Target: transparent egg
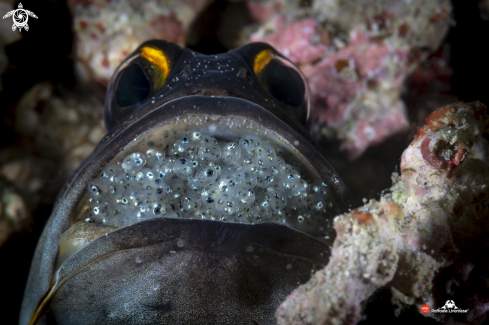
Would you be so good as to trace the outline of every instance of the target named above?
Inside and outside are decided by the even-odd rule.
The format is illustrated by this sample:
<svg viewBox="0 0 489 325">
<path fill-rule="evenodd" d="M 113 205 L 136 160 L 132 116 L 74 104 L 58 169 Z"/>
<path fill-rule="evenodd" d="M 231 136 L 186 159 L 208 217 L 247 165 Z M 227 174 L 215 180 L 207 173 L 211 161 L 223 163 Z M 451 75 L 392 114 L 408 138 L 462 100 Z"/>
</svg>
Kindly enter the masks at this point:
<svg viewBox="0 0 489 325">
<path fill-rule="evenodd" d="M 196 154 L 197 152 L 197 144 L 193 141 L 191 141 L 190 137 L 186 135 L 176 140 L 174 144 L 169 147 L 169 155 L 179 157 L 191 157 L 191 156 Z"/>
<path fill-rule="evenodd" d="M 117 175 L 121 173 L 122 171 L 120 167 L 116 165 L 110 165 L 103 170 L 99 178 L 100 182 L 100 184 L 107 185 L 116 181 L 117 179 Z"/>
<path fill-rule="evenodd" d="M 136 209 L 135 208 L 131 203 L 128 196 L 127 196 L 125 192 L 115 195 L 113 201 L 114 206 L 116 210 L 124 214 L 127 214 L 132 212 Z"/>
<path fill-rule="evenodd" d="M 188 212 L 195 211 L 199 209 L 202 204 L 201 197 L 200 193 L 193 191 L 188 191 L 182 195 L 181 200 L 181 204 L 184 210 Z"/>
<path fill-rule="evenodd" d="M 300 191 L 300 183 L 301 177 L 300 175 L 292 166 L 288 165 L 289 167 L 288 169 L 286 165 L 286 170 L 284 174 L 281 178 L 283 187 L 287 193 L 288 196 L 293 196 L 297 195 Z"/>
<path fill-rule="evenodd" d="M 303 192 L 303 193 L 298 194 L 300 195 L 290 197 L 287 202 L 287 207 L 288 211 L 290 209 L 294 210 L 305 207 L 307 202 L 307 192 Z"/>
<path fill-rule="evenodd" d="M 94 204 L 91 206 L 92 210 L 92 217 L 95 222 L 98 222 L 103 223 L 105 218 L 109 218 L 113 216 L 115 212 L 114 206 L 109 202 L 102 200 L 103 201 L 98 201 L 97 204 Z"/>
<path fill-rule="evenodd" d="M 167 211 L 166 208 L 165 204 L 160 202 L 148 202 L 141 205 L 138 212 L 138 217 L 144 217 L 148 218 L 157 217 L 161 217 L 165 215 Z"/>
<path fill-rule="evenodd" d="M 233 192 L 229 193 L 223 193 L 217 197 L 217 200 L 215 205 L 217 210 L 218 211 L 220 212 L 224 215 L 229 215 L 235 213 L 239 210 L 239 206 L 237 197 L 236 196 Z"/>
<path fill-rule="evenodd" d="M 116 182 L 113 183 L 119 186 L 120 187 L 124 187 L 122 188 L 127 189 L 134 185 L 138 185 L 134 182 L 133 183 L 134 176 L 134 172 L 128 171 L 124 171 L 122 172 L 116 176 Z"/>
<path fill-rule="evenodd" d="M 307 193 L 308 189 L 308 183 L 303 180 L 300 178 L 291 178 L 290 175 L 292 174 L 288 174 L 285 176 L 283 176 L 282 181 L 283 186 L 286 191 L 288 196 L 291 197 L 296 196 L 302 193 Z"/>
<path fill-rule="evenodd" d="M 240 162 L 238 166 L 242 169 L 255 173 L 259 170 L 259 165 L 256 158 L 254 157 L 245 157 L 241 159 Z"/>
<path fill-rule="evenodd" d="M 156 176 L 152 170 L 148 168 L 144 168 L 134 174 L 134 180 L 136 181 L 144 187 L 145 187 L 151 183 L 155 180 Z"/>
<path fill-rule="evenodd" d="M 218 196 L 220 193 L 219 188 L 218 190 L 217 184 L 209 184 L 204 187 L 204 188 L 201 193 L 201 201 L 202 199 L 204 209 L 214 209 Z"/>
<path fill-rule="evenodd" d="M 241 206 L 239 211 L 236 213 L 235 218 L 237 222 L 247 224 L 253 223 L 252 214 L 253 210 L 253 206 L 249 207 L 245 207 Z"/>
<path fill-rule="evenodd" d="M 179 212 L 183 213 L 184 211 L 182 206 L 181 205 L 180 199 L 172 200 L 168 200 L 168 198 L 167 197 L 165 201 L 164 199 L 164 203 L 167 209 L 167 213 L 175 212 Z"/>
<path fill-rule="evenodd" d="M 213 137 L 207 134 L 201 134 L 200 138 L 200 142 L 202 146 L 217 146 L 218 144 L 218 140 Z"/>
<path fill-rule="evenodd" d="M 196 131 L 195 131 L 190 134 L 190 139 L 191 141 L 200 143 L 200 142 L 202 138 L 202 134 L 200 132 Z"/>
<path fill-rule="evenodd" d="M 227 172 L 221 175 L 216 184 L 217 184 L 218 190 L 221 192 L 226 192 L 230 191 L 235 190 L 241 185 L 241 180 L 235 173 Z"/>
<path fill-rule="evenodd" d="M 222 161 L 227 165 L 233 165 L 237 163 L 238 163 L 239 159 L 241 156 L 241 149 L 239 145 L 239 143 L 233 142 L 229 142 L 222 147 Z"/>
<path fill-rule="evenodd" d="M 258 187 L 265 188 L 269 187 L 270 185 L 274 180 L 274 176 L 269 172 L 265 170 L 259 170 L 255 173 L 257 177 L 257 182 L 256 186 Z"/>
<path fill-rule="evenodd" d="M 322 194 L 309 194 L 307 197 L 306 204 L 308 208 L 315 212 L 324 213 L 326 213 L 327 205 L 327 196 Z"/>
<path fill-rule="evenodd" d="M 221 164 L 214 162 L 208 162 L 207 165 L 209 167 L 214 167 L 217 172 L 218 178 L 222 172 L 223 168 Z"/>
<path fill-rule="evenodd" d="M 276 155 L 275 151 L 271 145 L 267 142 L 263 141 L 260 146 L 256 149 L 256 158 L 257 156 L 259 166 L 262 167 L 266 168 L 270 167 L 274 164 L 276 159 Z"/>
<path fill-rule="evenodd" d="M 87 186 L 87 190 L 90 196 L 96 198 L 101 198 L 104 194 L 105 190 L 102 190 L 102 186 L 100 186 L 99 181 L 90 181 Z"/>
<path fill-rule="evenodd" d="M 196 217 L 197 215 L 200 219 L 211 220 L 221 220 L 222 214 L 217 211 L 218 210 L 208 208 L 206 209 L 201 209 L 196 212 Z"/>
<path fill-rule="evenodd" d="M 285 174 L 286 166 L 286 164 L 283 158 L 279 156 L 276 156 L 275 161 L 272 165 L 270 169 L 273 174 L 277 176 L 277 175 L 281 175 Z"/>
<path fill-rule="evenodd" d="M 125 192 L 126 188 L 120 184 L 112 184 L 114 185 L 109 185 L 107 191 L 106 191 L 104 196 L 105 198 L 106 199 L 112 202 L 115 196 L 120 195 L 120 194 Z"/>
<path fill-rule="evenodd" d="M 172 218 L 179 219 L 183 218 L 184 213 L 179 211 L 174 211 L 170 213 L 167 216 L 167 218 Z"/>
<path fill-rule="evenodd" d="M 174 172 L 176 176 L 182 180 L 187 181 L 193 177 L 194 168 L 193 167 L 193 161 L 188 158 L 177 158 L 174 164 Z"/>
<path fill-rule="evenodd" d="M 218 144 L 219 143 L 213 143 L 215 142 L 211 140 L 208 142 L 203 142 L 199 148 L 198 153 L 198 158 L 203 162 L 219 162 L 221 159 L 221 149 Z"/>
<path fill-rule="evenodd" d="M 134 189 L 126 191 L 126 195 L 129 200 L 129 204 L 136 210 L 140 208 L 139 207 L 145 203 L 146 203 L 146 197 L 141 189 L 135 190 Z"/>
<path fill-rule="evenodd" d="M 298 170 L 297 166 L 289 165 L 291 164 L 286 164 L 284 169 L 284 175 L 286 175 L 290 177 L 297 178 L 301 178 L 301 176 Z"/>
<path fill-rule="evenodd" d="M 318 194 L 328 196 L 330 191 L 328 185 L 321 181 L 316 181 L 312 183 L 310 190 L 311 190 L 311 194 Z"/>
<path fill-rule="evenodd" d="M 233 172 L 237 174 L 235 175 L 240 179 L 241 185 L 246 187 L 253 188 L 257 185 L 257 178 L 256 174 L 252 172 L 245 169 L 239 169 Z"/>
<path fill-rule="evenodd" d="M 287 198 L 284 192 L 282 191 L 277 191 L 273 189 L 266 191 L 266 198 L 268 202 L 269 206 L 272 210 L 273 212 L 278 213 L 285 208 L 287 202 Z"/>
<path fill-rule="evenodd" d="M 254 205 L 252 209 L 250 211 L 250 218 L 253 223 L 258 223 L 263 222 L 270 221 L 272 216 L 272 212 L 271 208 L 267 205 Z"/>
<path fill-rule="evenodd" d="M 285 224 L 292 227 L 305 231 L 314 231 L 317 227 L 317 216 L 312 212 L 308 210 L 304 207 L 298 208 L 300 209 L 291 210 L 286 213 Z"/>
<path fill-rule="evenodd" d="M 146 167 L 148 168 L 152 168 L 154 167 L 156 163 L 163 161 L 165 158 L 165 152 L 155 148 L 151 148 L 146 151 Z"/>
<path fill-rule="evenodd" d="M 257 136 L 253 135 L 246 135 L 248 136 L 244 136 L 239 140 L 239 144 L 242 149 L 245 153 L 246 155 L 256 157 L 256 153 L 257 149 L 261 146 L 262 142 L 261 138 Z"/>
<path fill-rule="evenodd" d="M 254 191 L 252 188 L 243 188 L 238 191 L 237 196 L 240 206 L 244 208 L 245 207 L 251 207 L 253 204 L 255 200 L 255 196 Z"/>
<path fill-rule="evenodd" d="M 219 174 L 218 170 L 214 167 L 213 166 L 209 166 L 201 169 L 196 173 L 195 178 L 201 182 L 203 184 L 207 184 L 216 182 L 218 178 Z"/>
<path fill-rule="evenodd" d="M 187 191 L 192 191 L 201 192 L 204 187 L 206 184 L 203 183 L 198 179 L 194 177 L 190 179 L 189 179 L 187 183 L 185 184 L 186 186 Z"/>
<path fill-rule="evenodd" d="M 154 173 L 155 173 L 157 178 L 163 179 L 165 181 L 169 181 L 172 177 L 174 173 L 173 170 L 173 164 L 169 159 L 165 159 L 165 160 L 156 163 L 154 168 L 153 169 Z"/>
<path fill-rule="evenodd" d="M 268 208 L 267 192 L 265 189 L 256 187 L 254 190 L 255 200 L 254 205 L 267 206 Z"/>
<path fill-rule="evenodd" d="M 136 152 L 125 157 L 122 164 L 122 168 L 126 171 L 138 171 L 143 168 L 146 163 L 146 158 L 142 153 Z"/>
<path fill-rule="evenodd" d="M 157 202 L 153 202 L 151 207 L 151 211 L 153 215 L 158 216 L 162 216 L 166 214 L 166 208 L 165 204 Z"/>
<path fill-rule="evenodd" d="M 183 181 L 177 178 L 171 178 L 167 183 L 167 195 L 170 200 L 174 200 L 179 199 L 183 194 L 185 190 L 185 186 Z"/>
<path fill-rule="evenodd" d="M 220 218 L 220 219 L 217 220 L 228 222 L 237 222 L 237 221 L 234 214 L 222 214 Z"/>
<path fill-rule="evenodd" d="M 143 189 L 143 193 L 145 194 L 147 203 L 148 202 L 163 202 L 166 197 L 167 189 L 167 184 L 161 179 L 156 179 L 146 185 Z"/>
</svg>

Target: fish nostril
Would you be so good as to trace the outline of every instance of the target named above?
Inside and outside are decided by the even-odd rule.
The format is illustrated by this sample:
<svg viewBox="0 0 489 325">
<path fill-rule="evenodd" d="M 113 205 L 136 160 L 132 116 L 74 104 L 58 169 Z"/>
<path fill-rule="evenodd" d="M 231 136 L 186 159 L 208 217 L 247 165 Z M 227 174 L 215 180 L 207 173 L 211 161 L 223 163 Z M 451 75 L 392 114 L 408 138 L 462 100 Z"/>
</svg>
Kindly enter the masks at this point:
<svg viewBox="0 0 489 325">
<path fill-rule="evenodd" d="M 183 73 L 184 77 L 188 79 L 190 78 L 192 74 L 190 65 L 188 64 L 186 64 L 183 69 Z"/>
<path fill-rule="evenodd" d="M 233 96 L 233 94 L 228 92 L 228 91 L 221 89 L 214 89 L 204 88 L 200 88 L 195 90 L 191 93 L 191 95 L 195 95 L 214 96 Z"/>
<path fill-rule="evenodd" d="M 238 72 L 237 75 L 238 78 L 242 79 L 246 79 L 246 69 L 243 67 L 241 67 Z"/>
<path fill-rule="evenodd" d="M 205 95 L 206 93 L 205 89 L 197 89 L 195 90 L 190 94 L 195 95 Z"/>
</svg>

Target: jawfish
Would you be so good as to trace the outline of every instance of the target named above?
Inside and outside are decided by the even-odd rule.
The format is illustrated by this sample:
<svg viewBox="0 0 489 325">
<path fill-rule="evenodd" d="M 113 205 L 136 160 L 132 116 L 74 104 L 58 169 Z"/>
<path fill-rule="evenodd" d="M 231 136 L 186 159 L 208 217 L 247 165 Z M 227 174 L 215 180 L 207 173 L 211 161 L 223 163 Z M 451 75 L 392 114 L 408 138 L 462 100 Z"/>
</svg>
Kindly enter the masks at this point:
<svg viewBox="0 0 489 325">
<path fill-rule="evenodd" d="M 291 291 L 309 279 L 313 270 L 326 266 L 330 253 L 328 235 L 334 236 L 331 219 L 351 207 L 352 199 L 343 181 L 311 141 L 306 130 L 310 114 L 308 86 L 300 70 L 272 47 L 264 43 L 254 43 L 217 55 L 203 55 L 165 41 L 148 41 L 135 50 L 118 68 L 109 84 L 105 103 L 104 120 L 108 133 L 65 184 L 39 242 L 33 259 L 20 315 L 21 324 L 273 324 L 275 310 Z"/>
</svg>

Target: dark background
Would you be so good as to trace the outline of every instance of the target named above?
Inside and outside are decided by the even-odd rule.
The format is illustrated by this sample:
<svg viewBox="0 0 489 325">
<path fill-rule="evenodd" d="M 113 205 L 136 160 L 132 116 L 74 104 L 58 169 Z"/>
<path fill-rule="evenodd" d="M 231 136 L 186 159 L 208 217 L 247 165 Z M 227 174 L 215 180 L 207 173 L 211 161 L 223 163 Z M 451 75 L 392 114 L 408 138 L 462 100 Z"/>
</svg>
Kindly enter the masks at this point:
<svg viewBox="0 0 489 325">
<path fill-rule="evenodd" d="M 22 141 L 15 132 L 14 121 L 14 108 L 19 99 L 26 91 L 39 82 L 47 81 L 70 90 L 76 85 L 73 69 L 73 33 L 71 29 L 71 17 L 65 1 L 49 1 L 43 0 L 35 1 L 23 0 L 24 7 L 36 13 L 40 19 L 29 19 L 31 29 L 23 34 L 23 39 L 6 47 L 9 65 L 3 77 L 3 89 L 0 93 L 0 149 L 10 146 L 14 146 Z M 456 23 L 451 28 L 445 42 L 450 56 L 450 64 L 453 70 L 449 93 L 466 102 L 478 100 L 489 105 L 489 22 L 481 19 L 477 0 L 453 0 L 453 18 Z M 14 236 L 0 249 L 0 280 L 2 290 L 0 296 L 0 324 L 16 324 L 32 256 L 39 236 L 52 208 L 50 204 L 41 204 L 34 209 L 34 220 L 29 230 Z M 229 50 L 229 43 L 226 39 L 237 37 L 237 33 L 231 33 L 224 38 L 221 34 L 223 24 L 233 23 L 235 28 L 241 27 L 247 23 L 248 17 L 243 3 L 228 3 L 222 0 L 218 0 L 197 18 L 193 31 L 190 47 L 200 52 L 210 54 Z M 383 144 L 369 149 L 360 159 L 349 165 L 339 159 L 333 159 L 338 164 L 346 165 L 339 174 L 346 173 L 348 168 L 354 169 L 365 164 L 374 164 L 379 170 L 379 181 L 373 188 L 364 183 L 356 184 L 348 176 L 343 177 L 357 200 L 363 197 L 378 197 L 380 190 L 390 186 L 390 178 L 385 176 L 396 170 L 402 151 L 412 139 L 412 134 L 402 134 Z M 366 324 L 374 324 L 380 321 L 399 324 L 426 323 L 436 323 L 432 320 L 427 319 L 411 310 L 402 314 L 400 318 L 394 318 L 389 290 L 382 290 L 368 302 Z M 408 109 L 411 121 L 416 121 L 416 110 L 421 108 L 414 106 Z M 406 100 L 409 105 L 409 95 Z"/>
</svg>

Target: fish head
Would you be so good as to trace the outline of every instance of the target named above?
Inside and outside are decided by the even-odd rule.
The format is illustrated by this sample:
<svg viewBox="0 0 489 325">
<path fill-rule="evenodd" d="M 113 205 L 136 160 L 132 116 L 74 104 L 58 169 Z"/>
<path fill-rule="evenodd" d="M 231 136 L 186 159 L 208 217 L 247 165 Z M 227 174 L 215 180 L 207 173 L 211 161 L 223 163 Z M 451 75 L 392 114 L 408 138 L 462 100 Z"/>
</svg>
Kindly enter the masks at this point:
<svg viewBox="0 0 489 325">
<path fill-rule="evenodd" d="M 306 128 L 310 114 L 308 86 L 300 70 L 268 44 L 255 43 L 218 55 L 206 56 L 164 41 L 149 41 L 140 46 L 118 68 L 109 85 L 106 98 L 104 118 L 108 133 L 65 184 L 39 242 L 32 264 L 21 312 L 20 324 L 188 324 L 273 323 L 275 309 L 293 289 L 307 281 L 313 271 L 327 265 L 333 236 L 332 218 L 351 208 L 352 200 L 342 180 L 310 140 Z"/>
</svg>

